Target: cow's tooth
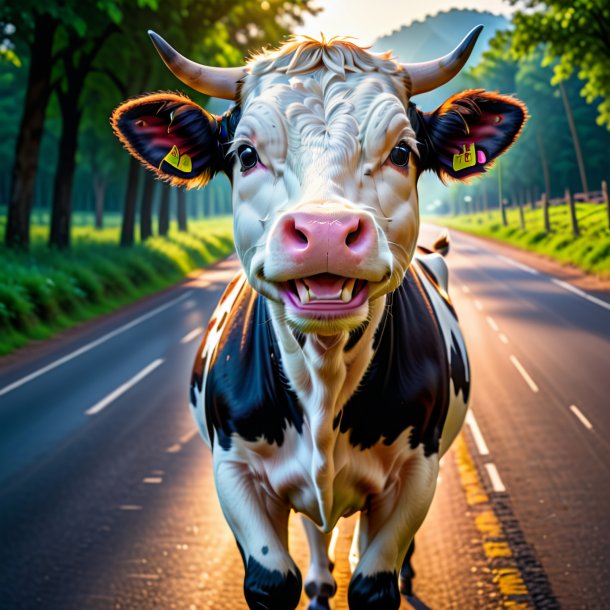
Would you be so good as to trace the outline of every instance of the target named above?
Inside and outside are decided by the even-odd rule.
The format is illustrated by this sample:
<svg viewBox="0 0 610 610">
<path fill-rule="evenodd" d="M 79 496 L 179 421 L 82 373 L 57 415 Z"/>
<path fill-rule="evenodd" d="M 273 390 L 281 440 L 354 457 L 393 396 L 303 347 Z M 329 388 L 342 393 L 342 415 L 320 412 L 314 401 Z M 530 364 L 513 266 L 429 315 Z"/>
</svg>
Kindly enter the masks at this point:
<svg viewBox="0 0 610 610">
<path fill-rule="evenodd" d="M 297 279 L 295 282 L 300 300 L 302 304 L 306 304 L 310 302 L 311 298 L 309 289 L 302 280 Z"/>
<path fill-rule="evenodd" d="M 351 302 L 354 287 L 356 280 L 354 279 L 348 279 L 344 284 L 341 293 L 341 300 L 345 303 Z"/>
</svg>

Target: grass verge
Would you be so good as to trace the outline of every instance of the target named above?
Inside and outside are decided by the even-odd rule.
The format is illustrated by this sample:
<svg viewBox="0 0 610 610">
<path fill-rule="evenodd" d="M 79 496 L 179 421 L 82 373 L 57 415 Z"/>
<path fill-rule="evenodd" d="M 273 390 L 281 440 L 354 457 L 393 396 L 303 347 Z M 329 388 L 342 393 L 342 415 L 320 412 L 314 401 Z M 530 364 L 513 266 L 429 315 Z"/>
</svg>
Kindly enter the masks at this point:
<svg viewBox="0 0 610 610">
<path fill-rule="evenodd" d="M 431 219 L 435 223 L 469 233 L 498 240 L 526 250 L 540 254 L 564 264 L 574 265 L 584 271 L 605 278 L 610 278 L 610 231 L 608 227 L 607 212 L 604 205 L 583 203 L 576 206 L 580 232 L 579 238 L 572 235 L 568 206 L 554 206 L 550 208 L 551 233 L 547 234 L 544 230 L 543 214 L 541 209 L 524 210 L 525 229 L 521 229 L 518 209 L 507 209 L 508 226 L 503 226 L 499 210 L 452 217 L 435 217 Z"/>
<path fill-rule="evenodd" d="M 27 253 L 10 250 L 0 245 L 0 355 L 6 354 L 32 340 L 46 339 L 60 331 L 97 316 L 107 313 L 174 284 L 194 269 L 208 266 L 233 251 L 232 222 L 230 216 L 190 222 L 188 235 L 171 230 L 168 238 L 155 237 L 129 248 L 117 247 L 119 229 L 115 227 L 98 231 L 86 226 L 73 229 L 73 247 L 67 252 L 49 250 L 45 243 L 47 228 L 33 227 L 31 251 Z"/>
</svg>

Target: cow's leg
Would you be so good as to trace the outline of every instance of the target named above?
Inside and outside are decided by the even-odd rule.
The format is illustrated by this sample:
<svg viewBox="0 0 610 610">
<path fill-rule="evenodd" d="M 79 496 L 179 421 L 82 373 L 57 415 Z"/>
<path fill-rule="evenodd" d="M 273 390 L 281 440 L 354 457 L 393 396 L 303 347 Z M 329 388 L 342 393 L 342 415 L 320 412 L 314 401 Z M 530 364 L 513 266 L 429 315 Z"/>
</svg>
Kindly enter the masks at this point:
<svg viewBox="0 0 610 610">
<path fill-rule="evenodd" d="M 251 471 L 246 464 L 214 459 L 214 471 L 217 490 L 223 512 L 240 548 L 245 569 L 244 594 L 250 610 L 294 610 L 299 602 L 302 585 L 301 574 L 288 552 L 288 521 L 290 508 L 267 494 L 256 483 Z"/>
<path fill-rule="evenodd" d="M 333 534 L 324 534 L 307 518 L 303 516 L 302 520 L 307 537 L 310 550 L 310 563 L 305 583 L 305 592 L 311 600 L 308 610 L 323 610 L 329 608 L 329 598 L 336 594 L 336 583 L 332 575 L 332 570 L 335 561 L 329 556 L 329 547 Z"/>
<path fill-rule="evenodd" d="M 393 485 L 381 494 L 372 498 L 367 510 L 360 515 L 360 560 L 351 580 L 348 591 L 349 610 L 398 610 L 400 603 L 400 595 L 397 576 L 414 535 L 424 519 L 433 497 L 438 470 L 438 457 L 436 454 L 426 458 L 422 455 L 415 456 L 404 466 Z"/>
</svg>

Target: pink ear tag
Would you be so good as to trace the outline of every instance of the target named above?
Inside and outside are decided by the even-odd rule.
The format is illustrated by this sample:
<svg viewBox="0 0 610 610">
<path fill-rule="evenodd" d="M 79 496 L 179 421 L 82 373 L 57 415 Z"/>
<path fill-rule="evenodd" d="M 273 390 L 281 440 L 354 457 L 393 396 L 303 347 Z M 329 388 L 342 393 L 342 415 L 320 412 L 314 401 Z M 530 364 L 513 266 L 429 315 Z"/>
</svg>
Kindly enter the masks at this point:
<svg viewBox="0 0 610 610">
<path fill-rule="evenodd" d="M 478 150 L 477 153 L 477 161 L 479 164 L 483 164 L 486 163 L 487 159 L 485 154 L 484 151 L 480 150 Z"/>
</svg>

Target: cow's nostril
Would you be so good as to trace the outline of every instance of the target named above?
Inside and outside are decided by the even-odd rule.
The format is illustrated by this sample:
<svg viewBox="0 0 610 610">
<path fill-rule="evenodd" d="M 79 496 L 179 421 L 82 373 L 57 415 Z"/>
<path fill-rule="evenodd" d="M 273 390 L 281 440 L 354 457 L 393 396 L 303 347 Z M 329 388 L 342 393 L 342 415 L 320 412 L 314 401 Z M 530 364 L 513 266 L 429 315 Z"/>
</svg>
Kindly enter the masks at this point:
<svg viewBox="0 0 610 610">
<path fill-rule="evenodd" d="M 349 247 L 358 241 L 361 235 L 361 224 L 359 220 L 356 227 L 354 230 L 347 234 L 345 241 L 346 245 Z"/>
<path fill-rule="evenodd" d="M 300 242 L 301 243 L 305 245 L 308 244 L 308 240 L 306 234 L 301 231 L 295 227 L 295 234 L 297 238 Z"/>
</svg>

